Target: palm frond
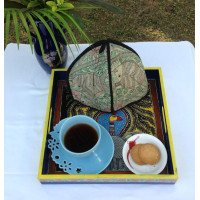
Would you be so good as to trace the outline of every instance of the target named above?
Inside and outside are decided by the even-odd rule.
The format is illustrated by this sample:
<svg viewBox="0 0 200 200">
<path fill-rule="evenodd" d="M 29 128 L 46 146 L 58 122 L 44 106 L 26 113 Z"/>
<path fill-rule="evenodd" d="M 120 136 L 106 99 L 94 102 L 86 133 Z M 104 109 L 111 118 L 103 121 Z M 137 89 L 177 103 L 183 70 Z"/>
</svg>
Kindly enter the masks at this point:
<svg viewBox="0 0 200 200">
<path fill-rule="evenodd" d="M 23 5 L 27 6 L 30 1 L 28 0 L 20 0 L 20 1 Z"/>
<path fill-rule="evenodd" d="M 19 48 L 20 39 L 19 35 L 20 33 L 20 29 L 19 22 L 22 24 L 27 34 L 27 37 L 29 41 L 32 52 L 33 52 L 33 45 L 30 28 L 33 28 L 35 34 L 36 34 L 40 47 L 43 58 L 44 56 L 44 51 L 43 42 L 40 33 L 34 19 L 40 20 L 44 25 L 48 31 L 53 41 L 60 58 L 61 58 L 60 51 L 54 34 L 49 25 L 46 21 L 46 18 L 50 20 L 61 34 L 65 42 L 68 44 L 66 35 L 64 29 L 68 34 L 70 39 L 77 49 L 79 49 L 78 42 L 73 30 L 77 29 L 81 36 L 85 41 L 90 42 L 90 40 L 84 30 L 82 19 L 77 14 L 76 10 L 85 9 L 97 9 L 102 8 L 110 11 L 116 13 L 122 13 L 121 9 L 111 4 L 101 0 L 78 0 L 74 8 L 74 4 L 67 0 L 9 0 L 5 2 L 4 8 L 5 30 L 5 43 L 8 43 L 9 32 L 10 28 L 10 21 L 12 20 L 14 25 L 15 35 L 18 47 Z M 69 45 L 70 52 L 71 50 L 73 57 L 74 55 Z"/>
<path fill-rule="evenodd" d="M 82 29 L 78 24 L 73 18 L 71 15 L 66 13 L 67 12 L 61 11 L 59 12 L 62 13 L 64 15 L 72 22 L 82 35 L 85 40 L 90 43 L 90 41 L 88 37 Z"/>
<path fill-rule="evenodd" d="M 5 17 L 6 21 L 5 24 L 6 22 L 5 27 L 5 45 L 7 45 L 8 41 L 9 32 L 10 28 L 10 11 L 8 11 L 4 14 L 6 14 L 6 19 Z"/>
<path fill-rule="evenodd" d="M 18 48 L 19 50 L 19 42 L 20 44 L 19 35 L 19 25 L 16 11 L 13 9 L 12 12 L 12 14 L 14 26 L 16 39 Z"/>
<path fill-rule="evenodd" d="M 27 23 L 26 18 L 22 12 L 20 11 L 18 11 L 19 17 L 20 18 L 23 25 L 26 31 L 28 38 L 32 53 L 33 53 L 33 47 L 32 36 L 31 36 L 29 27 Z"/>
<path fill-rule="evenodd" d="M 81 18 L 79 14 L 75 11 L 73 10 L 69 10 L 68 13 L 71 14 L 71 15 L 83 30 L 85 27 L 83 20 L 83 18 Z"/>
<path fill-rule="evenodd" d="M 52 20 L 52 22 L 57 29 L 58 29 L 66 43 L 67 45 L 68 43 L 67 39 L 65 35 L 65 34 L 62 29 L 58 22 L 54 19 L 51 15 L 44 11 L 39 11 L 42 15 L 46 16 L 51 22 Z M 71 52 L 74 58 L 73 50 L 72 52 L 72 50 L 69 45 L 68 45 Z"/>
<path fill-rule="evenodd" d="M 78 43 L 76 38 L 73 32 L 66 21 L 65 20 L 62 16 L 57 13 L 50 10 L 46 10 L 47 12 L 54 16 L 61 22 L 63 26 L 67 31 L 69 35 L 72 40 L 72 41 L 75 45 L 78 50 L 78 45 L 77 45 Z"/>
<path fill-rule="evenodd" d="M 43 59 L 44 57 L 44 49 L 42 40 L 39 32 L 34 20 L 33 19 L 29 12 L 25 13 L 25 14 L 30 22 L 30 23 L 33 28 L 33 30 L 34 30 L 39 42 L 40 47 Z"/>
<path fill-rule="evenodd" d="M 61 61 L 61 56 L 57 41 L 56 40 L 56 39 L 53 32 L 48 24 L 45 20 L 38 12 L 34 11 L 31 12 L 44 24 L 44 25 L 48 31 L 52 39 L 58 53 L 60 59 Z"/>
<path fill-rule="evenodd" d="M 37 1 L 30 1 L 27 6 L 27 8 L 34 8 L 41 5 L 43 3 L 40 1 L 41 2 Z"/>
</svg>

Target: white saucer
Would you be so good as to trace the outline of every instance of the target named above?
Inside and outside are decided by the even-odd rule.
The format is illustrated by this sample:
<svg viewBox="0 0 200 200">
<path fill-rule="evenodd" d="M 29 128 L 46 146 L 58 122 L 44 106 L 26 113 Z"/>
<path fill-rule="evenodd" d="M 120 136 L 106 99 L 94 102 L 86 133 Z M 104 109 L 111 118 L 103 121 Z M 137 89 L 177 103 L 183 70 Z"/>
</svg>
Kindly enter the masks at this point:
<svg viewBox="0 0 200 200">
<path fill-rule="evenodd" d="M 136 174 L 159 174 L 165 168 L 167 161 L 167 152 L 165 147 L 161 141 L 157 138 L 151 135 L 143 133 L 138 134 L 134 135 L 127 140 L 124 145 L 122 153 L 124 162 L 129 169 L 131 171 Z M 159 148 L 161 155 L 160 161 L 157 164 L 153 165 L 139 165 L 134 162 L 130 155 L 128 156 L 127 155 L 129 150 L 129 146 L 128 142 L 133 141 L 135 140 L 136 139 L 135 143 L 138 144 L 151 143 L 155 145 Z M 128 158 L 127 160 L 127 156 Z"/>
</svg>

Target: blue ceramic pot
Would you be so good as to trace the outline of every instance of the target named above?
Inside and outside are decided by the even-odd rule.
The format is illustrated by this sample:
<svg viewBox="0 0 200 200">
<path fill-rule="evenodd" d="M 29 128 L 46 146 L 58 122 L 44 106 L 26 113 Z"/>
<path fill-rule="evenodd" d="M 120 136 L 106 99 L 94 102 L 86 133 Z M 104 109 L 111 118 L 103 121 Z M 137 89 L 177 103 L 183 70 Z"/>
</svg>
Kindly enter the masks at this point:
<svg viewBox="0 0 200 200">
<path fill-rule="evenodd" d="M 41 21 L 35 21 L 36 25 L 39 31 L 43 42 L 44 52 L 44 58 L 42 58 L 42 55 L 38 39 L 37 38 L 34 34 L 32 34 L 34 39 L 34 48 L 36 57 L 38 61 L 41 66 L 47 73 L 51 73 L 51 70 L 54 69 L 59 68 L 63 68 L 66 66 L 67 58 L 67 49 L 66 44 L 62 36 L 59 31 L 55 28 L 52 22 L 50 21 L 47 22 L 51 28 L 52 32 L 53 32 L 56 39 L 58 43 L 58 45 L 60 49 L 61 57 L 61 61 L 58 54 L 58 53 L 51 37 L 49 33 L 44 25 Z"/>
</svg>

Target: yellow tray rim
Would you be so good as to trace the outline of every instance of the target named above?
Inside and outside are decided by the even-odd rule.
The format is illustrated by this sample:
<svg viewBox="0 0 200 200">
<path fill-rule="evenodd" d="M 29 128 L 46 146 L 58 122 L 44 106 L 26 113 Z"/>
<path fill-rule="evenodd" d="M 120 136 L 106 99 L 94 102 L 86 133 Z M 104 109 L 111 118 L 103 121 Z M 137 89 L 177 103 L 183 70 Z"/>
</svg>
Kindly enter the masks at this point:
<svg viewBox="0 0 200 200">
<path fill-rule="evenodd" d="M 129 180 L 137 181 L 154 180 L 164 180 L 171 180 L 175 182 L 178 178 L 177 168 L 174 150 L 174 148 L 171 130 L 170 126 L 170 122 L 168 112 L 168 108 L 167 104 L 163 78 L 161 67 L 145 67 L 145 70 L 158 70 L 159 72 L 160 81 L 162 93 L 162 95 L 164 107 L 162 110 L 162 114 L 164 115 L 164 119 L 166 119 L 165 126 L 166 129 L 167 127 L 171 154 L 174 173 L 175 174 L 167 174 L 147 175 L 125 174 L 92 174 L 80 175 L 58 174 L 53 174 L 55 175 L 47 174 L 42 174 L 42 170 L 44 155 L 46 141 L 46 137 L 48 132 L 49 127 L 48 123 L 51 116 L 51 107 L 50 109 L 54 77 L 56 71 L 67 71 L 67 69 L 53 69 L 52 72 L 50 79 L 49 90 L 47 105 L 43 131 L 42 147 L 41 150 L 39 166 L 38 173 L 38 179 L 45 182 L 45 180 L 48 181 L 64 181 L 68 182 L 67 180 L 73 181 L 74 180 L 91 180 L 95 182 L 95 180 L 104 179 L 108 179 L 117 180 L 124 179 L 124 181 Z"/>
</svg>

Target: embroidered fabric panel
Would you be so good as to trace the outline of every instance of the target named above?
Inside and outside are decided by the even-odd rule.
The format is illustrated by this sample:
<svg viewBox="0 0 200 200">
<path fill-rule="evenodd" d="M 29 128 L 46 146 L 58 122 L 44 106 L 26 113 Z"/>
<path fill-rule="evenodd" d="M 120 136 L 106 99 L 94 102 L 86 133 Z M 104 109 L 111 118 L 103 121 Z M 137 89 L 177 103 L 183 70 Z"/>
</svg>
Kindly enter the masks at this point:
<svg viewBox="0 0 200 200">
<path fill-rule="evenodd" d="M 129 50 L 125 48 L 118 45 L 110 44 L 111 54 L 112 87 L 113 89 L 113 102 L 114 110 L 117 110 L 127 105 L 140 99 L 144 96 L 146 95 L 148 89 L 148 85 L 146 76 L 143 65 L 141 61 L 138 56 Z"/>
<path fill-rule="evenodd" d="M 107 55 L 106 50 L 101 53 L 99 53 L 100 47 L 96 47 L 88 52 L 79 59 L 72 68 L 69 75 L 69 81 L 72 93 L 74 99 L 79 101 L 84 104 L 88 105 L 94 108 L 107 112 L 109 112 L 111 107 L 111 101 L 109 85 L 108 69 L 107 60 Z"/>
</svg>

